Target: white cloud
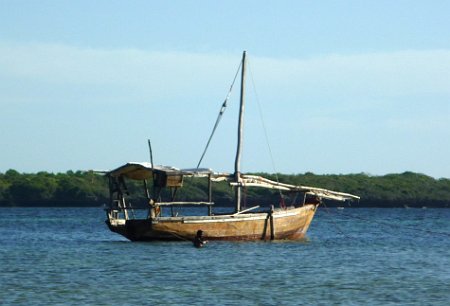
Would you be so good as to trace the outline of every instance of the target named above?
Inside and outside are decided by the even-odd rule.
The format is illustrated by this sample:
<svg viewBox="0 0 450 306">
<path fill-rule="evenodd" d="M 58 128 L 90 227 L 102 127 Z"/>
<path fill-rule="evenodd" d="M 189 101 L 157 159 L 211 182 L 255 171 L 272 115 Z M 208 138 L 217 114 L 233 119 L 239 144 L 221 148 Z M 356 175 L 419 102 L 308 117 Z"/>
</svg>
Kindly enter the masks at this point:
<svg viewBox="0 0 450 306">
<path fill-rule="evenodd" d="M 108 156 L 111 149 L 109 142 L 126 140 L 130 144 L 140 144 L 150 134 L 158 148 L 185 147 L 196 148 L 179 155 L 177 149 L 162 151 L 157 155 L 168 162 L 186 166 L 199 154 L 239 63 L 240 54 L 161 52 L 133 49 L 96 49 L 54 44 L 13 44 L 0 42 L 0 103 L 8 105 L 1 110 L 7 115 L 1 130 L 8 130 L 5 144 L 26 137 L 42 140 L 42 148 L 74 147 L 88 157 L 94 152 L 104 152 L 98 156 Z M 299 169 L 308 170 L 325 168 L 332 172 L 342 172 L 344 168 L 376 172 L 365 164 L 372 155 L 376 157 L 373 167 L 389 162 L 394 155 L 399 160 L 423 147 L 432 148 L 439 142 L 435 160 L 443 160 L 450 149 L 439 141 L 448 136 L 449 114 L 448 97 L 450 93 L 450 50 L 407 50 L 387 53 L 332 55 L 301 59 L 254 57 L 249 53 L 250 66 L 262 104 L 270 138 L 276 145 L 274 151 L 301 152 L 302 164 L 287 158 L 280 165 L 279 171 L 293 171 L 292 164 Z M 221 164 L 235 144 L 235 140 L 216 137 L 214 145 L 221 147 L 206 157 L 212 160 L 219 155 L 219 169 L 224 168 Z M 217 136 L 229 136 L 235 109 L 228 110 Z M 260 156 L 259 150 L 252 151 L 261 141 L 249 132 L 246 139 L 254 142 L 254 146 L 247 146 L 248 156 Z M 64 131 L 61 142 L 53 140 L 50 132 Z M 120 151 L 125 156 L 137 152 L 128 145 Z M 246 127 L 258 119 L 251 114 L 249 105 Z M 332 155 L 328 150 L 304 150 L 304 148 L 320 148 L 325 145 L 334 150 Z M 146 102 L 145 107 L 130 106 L 132 100 Z M 54 126 L 42 125 L 42 121 L 58 119 Z M 395 143 L 397 150 L 379 151 Z M 103 148 L 96 147 L 99 138 L 103 140 Z M 255 157 L 255 169 L 262 169 L 256 165 L 260 159 Z M 83 107 L 77 107 L 79 101 L 85 101 Z M 279 135 L 289 134 L 289 141 Z M 114 100 L 118 104 L 105 108 Z M 11 160 L 17 154 L 11 149 Z M 60 107 L 53 107 L 57 103 L 66 103 Z M 342 168 L 332 168 L 341 163 Z M 234 97 L 239 95 L 236 87 Z"/>
<path fill-rule="evenodd" d="M 0 43 L 0 75 L 4 78 L 19 79 L 23 82 L 30 80 L 37 80 L 51 84 L 106 86 L 116 86 L 137 90 L 145 94 L 154 94 L 158 96 L 171 95 L 182 92 L 187 94 L 198 93 L 213 86 L 220 89 L 227 87 L 239 61 L 235 54 L 202 54 L 175 52 L 158 52 L 134 49 L 118 49 L 112 50 L 84 48 L 64 45 L 48 44 L 12 44 Z M 450 64 L 450 50 L 429 50 L 419 51 L 407 50 L 388 53 L 379 53 L 348 55 L 332 55 L 304 59 L 250 58 L 251 63 L 256 82 L 264 92 L 275 97 L 291 96 L 356 97 L 387 96 L 422 94 L 449 94 Z"/>
<path fill-rule="evenodd" d="M 329 96 L 364 97 L 391 96 L 421 94 L 450 94 L 448 83 L 450 76 L 450 50 L 431 50 L 417 51 L 407 50 L 388 53 L 374 53 L 354 55 L 333 55 L 304 59 L 286 59 L 282 60 L 265 58 L 257 59 L 255 64 L 265 77 L 266 84 L 277 88 L 281 91 L 285 90 L 289 92 L 296 91 L 315 96 Z M 315 92 L 318 88 L 322 92 Z"/>
<path fill-rule="evenodd" d="M 217 55 L 168 52 L 157 52 L 132 49 L 118 49 L 112 50 L 83 48 L 71 46 L 50 44 L 9 44 L 2 43 L 0 47 L 0 77 L 11 81 L 15 81 L 23 86 L 32 86 L 36 82 L 45 87 L 76 89 L 104 92 L 112 91 L 129 99 L 131 93 L 135 96 L 150 96 L 154 99 L 179 97 L 189 92 L 199 94 L 206 88 L 211 88 L 210 84 L 215 83 L 219 89 L 226 89 L 223 77 L 228 77 L 237 66 L 237 61 L 233 58 Z M 227 74 L 220 73 L 215 75 L 216 70 L 231 71 Z M 108 101 L 111 96 L 107 95 Z"/>
</svg>

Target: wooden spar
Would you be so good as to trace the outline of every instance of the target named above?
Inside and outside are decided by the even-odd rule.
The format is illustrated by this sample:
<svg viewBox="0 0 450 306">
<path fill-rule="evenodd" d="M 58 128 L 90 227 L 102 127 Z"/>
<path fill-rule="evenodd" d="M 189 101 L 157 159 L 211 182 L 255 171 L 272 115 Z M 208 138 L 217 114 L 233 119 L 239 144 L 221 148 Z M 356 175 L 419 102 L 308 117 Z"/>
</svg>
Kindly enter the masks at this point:
<svg viewBox="0 0 450 306">
<path fill-rule="evenodd" d="M 263 234 L 261 240 L 267 241 L 266 240 L 266 234 L 269 221 L 270 222 L 269 227 L 270 225 L 270 240 L 274 240 L 275 239 L 274 224 L 274 220 L 273 216 L 274 210 L 274 206 L 272 205 L 270 210 L 267 214 L 267 217 L 265 218 Z"/>
<path fill-rule="evenodd" d="M 245 83 L 246 61 L 246 51 L 244 51 L 242 59 L 241 78 L 240 106 L 239 110 L 238 133 L 237 149 L 235 161 L 235 181 L 237 184 L 235 191 L 235 213 L 239 212 L 241 209 L 241 194 L 240 177 L 240 164 L 242 144 L 243 128 L 244 104 Z"/>
<path fill-rule="evenodd" d="M 211 172 L 208 176 L 208 202 L 212 202 L 212 189 Z M 210 206 L 208 206 L 208 215 L 211 216 L 212 214 L 212 207 Z"/>
<path fill-rule="evenodd" d="M 155 194 L 155 185 L 154 170 L 153 157 L 151 144 L 150 139 L 148 139 L 148 143 L 150 158 L 151 167 L 152 179 L 152 183 L 153 187 L 152 190 L 152 194 L 153 200 L 156 199 Z"/>
<path fill-rule="evenodd" d="M 150 161 L 152 170 L 153 170 L 153 157 L 151 143 L 149 138 L 148 140 L 148 144 L 150 157 Z"/>
<path fill-rule="evenodd" d="M 148 201 L 150 200 L 150 193 L 149 195 L 147 180 L 145 179 L 142 181 L 144 182 L 145 194 Z"/>
<path fill-rule="evenodd" d="M 254 206 L 250 208 L 242 210 L 238 212 L 233 214 L 233 216 L 243 213 L 256 209 L 260 207 L 260 205 L 256 205 L 258 206 Z"/>
<path fill-rule="evenodd" d="M 197 202 L 177 201 L 179 202 L 171 201 L 173 202 L 157 202 L 157 205 L 160 206 L 165 206 L 182 205 L 214 205 L 214 202 L 205 202 L 201 201 Z"/>
<path fill-rule="evenodd" d="M 269 217 L 270 223 L 270 231 L 271 229 L 270 234 L 271 234 L 270 239 L 273 240 L 274 240 L 275 236 L 274 235 L 274 224 L 273 215 L 274 207 L 272 204 Z"/>
</svg>

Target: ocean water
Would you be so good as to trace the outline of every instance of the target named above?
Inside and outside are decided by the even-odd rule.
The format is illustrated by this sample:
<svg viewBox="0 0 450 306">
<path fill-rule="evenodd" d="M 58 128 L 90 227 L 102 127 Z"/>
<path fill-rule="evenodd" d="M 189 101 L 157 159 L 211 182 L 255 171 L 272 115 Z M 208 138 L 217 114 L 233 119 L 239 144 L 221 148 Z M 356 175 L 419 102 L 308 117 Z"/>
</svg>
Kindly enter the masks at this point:
<svg viewBox="0 0 450 306">
<path fill-rule="evenodd" d="M 0 305 L 264 305 L 450 305 L 450 209 L 365 209 L 361 208 L 329 209 L 321 206 L 308 233 L 308 239 L 303 241 L 263 242 L 211 242 L 201 249 L 196 249 L 188 242 L 133 243 L 109 231 L 104 223 L 105 216 L 101 208 L 0 208 Z"/>
</svg>

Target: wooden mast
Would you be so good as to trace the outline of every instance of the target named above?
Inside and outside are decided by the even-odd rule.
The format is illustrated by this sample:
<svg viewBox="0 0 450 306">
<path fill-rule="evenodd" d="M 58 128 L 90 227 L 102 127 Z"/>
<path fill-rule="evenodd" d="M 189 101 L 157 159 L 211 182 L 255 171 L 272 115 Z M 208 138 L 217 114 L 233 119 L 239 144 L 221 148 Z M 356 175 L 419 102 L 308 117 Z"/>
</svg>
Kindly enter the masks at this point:
<svg viewBox="0 0 450 306">
<path fill-rule="evenodd" d="M 244 106 L 245 81 L 246 63 L 246 51 L 244 51 L 242 59 L 241 78 L 240 104 L 239 113 L 238 130 L 238 134 L 237 149 L 235 161 L 235 181 L 237 184 L 235 191 L 235 212 L 239 212 L 241 209 L 241 188 L 240 181 L 241 183 L 240 174 L 240 165 L 242 145 L 243 126 Z"/>
</svg>

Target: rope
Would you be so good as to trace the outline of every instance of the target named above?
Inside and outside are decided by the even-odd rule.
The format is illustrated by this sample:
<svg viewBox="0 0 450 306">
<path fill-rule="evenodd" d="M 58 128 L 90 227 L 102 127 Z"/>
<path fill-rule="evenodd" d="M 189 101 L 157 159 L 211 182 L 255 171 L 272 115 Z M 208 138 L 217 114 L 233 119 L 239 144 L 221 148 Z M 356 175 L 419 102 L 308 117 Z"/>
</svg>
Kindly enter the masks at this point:
<svg viewBox="0 0 450 306">
<path fill-rule="evenodd" d="M 263 128 L 264 134 L 270 157 L 271 161 L 272 168 L 276 178 L 277 184 L 281 183 L 279 182 L 278 171 L 276 171 L 276 168 L 270 144 L 266 126 L 262 111 L 261 103 L 260 102 L 256 89 L 250 64 L 250 61 L 248 61 L 248 65 L 253 88 L 258 107 L 258 110 L 261 122 Z M 281 208 L 286 208 L 286 206 L 284 202 L 284 196 L 281 190 L 279 189 L 280 200 L 279 204 Z"/>
<path fill-rule="evenodd" d="M 336 228 L 340 234 L 347 238 L 351 238 L 349 236 L 345 234 L 342 230 L 337 224 L 332 217 L 331 220 L 333 224 Z M 327 213 L 331 216 L 332 216 L 332 215 L 328 208 L 324 202 L 322 202 L 322 204 L 325 208 Z"/>
<path fill-rule="evenodd" d="M 206 153 L 213 136 L 216 130 L 224 112 L 227 106 L 227 103 L 231 94 L 232 90 L 233 87 L 239 72 L 241 68 L 242 63 L 241 61 L 237 70 L 227 95 L 222 105 L 218 115 L 212 131 L 205 148 L 197 165 L 197 169 L 199 169 L 201 163 Z"/>
<path fill-rule="evenodd" d="M 192 242 L 192 240 L 179 235 L 172 231 L 165 231 L 168 233 L 179 239 L 186 241 Z"/>
</svg>

